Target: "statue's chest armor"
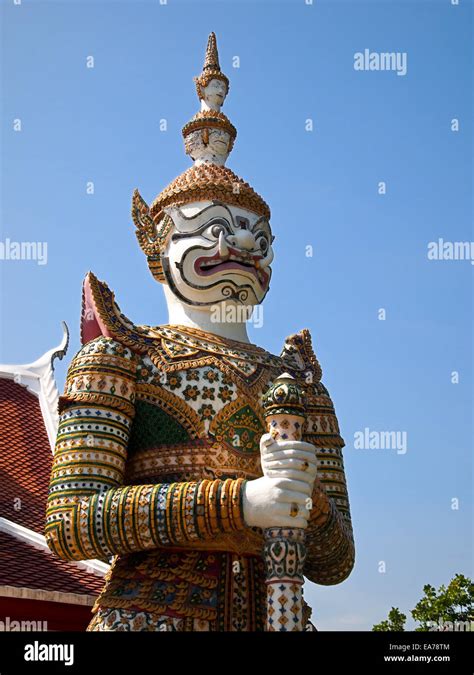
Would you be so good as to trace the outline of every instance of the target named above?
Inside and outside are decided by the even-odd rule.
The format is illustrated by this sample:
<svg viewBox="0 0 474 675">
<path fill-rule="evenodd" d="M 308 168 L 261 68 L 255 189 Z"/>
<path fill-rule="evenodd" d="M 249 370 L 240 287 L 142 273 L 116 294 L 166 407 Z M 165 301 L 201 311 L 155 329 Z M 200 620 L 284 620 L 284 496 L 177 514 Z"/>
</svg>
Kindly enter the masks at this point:
<svg viewBox="0 0 474 675">
<path fill-rule="evenodd" d="M 182 481 L 209 478 L 253 478 L 261 475 L 259 445 L 260 437 L 266 431 L 261 405 L 261 398 L 277 371 L 274 364 L 266 364 L 229 358 L 224 355 L 212 354 L 196 359 L 193 354 L 183 353 L 182 345 L 177 355 L 172 342 L 169 347 L 172 352 L 164 358 L 154 352 L 142 358 L 138 371 L 135 408 L 136 412 L 129 444 L 129 457 L 127 467 L 128 482 L 135 483 Z"/>
<path fill-rule="evenodd" d="M 102 330 L 128 348 L 139 358 L 135 394 L 135 416 L 128 446 L 127 477 L 128 483 L 149 483 L 190 480 L 208 477 L 255 477 L 261 475 L 259 456 L 259 439 L 265 429 L 260 399 L 274 378 L 286 371 L 303 381 L 319 383 L 321 370 L 312 349 L 310 336 L 307 330 L 288 338 L 280 358 L 256 346 L 228 339 L 193 328 L 173 325 L 151 326 L 138 326 L 129 321 L 121 312 L 109 288 L 90 274 L 85 287 L 84 316 L 88 320 L 83 327 L 84 337 L 91 339 Z M 318 406 L 331 405 L 330 399 L 326 396 L 313 402 Z"/>
</svg>

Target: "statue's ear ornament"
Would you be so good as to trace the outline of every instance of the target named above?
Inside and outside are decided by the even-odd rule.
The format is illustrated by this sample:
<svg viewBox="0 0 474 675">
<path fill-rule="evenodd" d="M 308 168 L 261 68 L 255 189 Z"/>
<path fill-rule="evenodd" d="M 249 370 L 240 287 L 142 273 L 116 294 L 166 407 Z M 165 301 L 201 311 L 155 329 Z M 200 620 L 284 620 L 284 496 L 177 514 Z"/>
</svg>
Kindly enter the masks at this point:
<svg viewBox="0 0 474 675">
<path fill-rule="evenodd" d="M 162 283 L 166 283 L 165 277 L 163 272 L 161 256 L 165 249 L 166 245 L 174 224 L 172 219 L 169 215 L 162 211 L 153 218 L 151 215 L 149 206 L 141 196 L 138 190 L 135 188 L 132 199 L 132 217 L 136 227 L 136 234 L 140 247 L 147 257 L 148 266 L 154 278 Z"/>
</svg>

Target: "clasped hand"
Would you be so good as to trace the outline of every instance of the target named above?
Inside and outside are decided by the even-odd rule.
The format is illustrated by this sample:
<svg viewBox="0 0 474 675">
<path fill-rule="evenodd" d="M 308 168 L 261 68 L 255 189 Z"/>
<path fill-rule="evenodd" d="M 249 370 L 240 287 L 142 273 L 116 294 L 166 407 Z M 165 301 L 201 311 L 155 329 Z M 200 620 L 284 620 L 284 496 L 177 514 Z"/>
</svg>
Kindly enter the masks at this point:
<svg viewBox="0 0 474 675">
<path fill-rule="evenodd" d="M 245 486 L 243 503 L 245 520 L 248 525 L 262 528 L 275 527 L 287 527 L 306 528 L 312 506 L 311 497 L 317 470 L 316 448 L 311 444 L 301 441 L 291 441 L 274 440 L 270 434 L 264 434 L 260 441 L 261 462 L 263 474 L 261 478 L 248 481 Z"/>
</svg>

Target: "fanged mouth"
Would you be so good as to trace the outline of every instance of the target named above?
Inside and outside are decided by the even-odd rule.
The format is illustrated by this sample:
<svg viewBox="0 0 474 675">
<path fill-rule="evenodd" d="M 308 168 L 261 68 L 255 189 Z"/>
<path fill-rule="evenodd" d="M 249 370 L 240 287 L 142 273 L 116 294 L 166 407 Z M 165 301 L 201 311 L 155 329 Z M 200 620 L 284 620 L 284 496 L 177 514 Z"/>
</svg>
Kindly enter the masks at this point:
<svg viewBox="0 0 474 675">
<path fill-rule="evenodd" d="M 223 259 L 218 252 L 213 256 L 207 257 L 201 257 L 196 260 L 194 266 L 196 273 L 201 276 L 209 276 L 219 271 L 230 270 L 235 270 L 251 272 L 259 282 L 263 288 L 268 284 L 269 278 L 268 273 L 259 267 L 259 263 L 265 256 L 258 254 L 247 253 L 228 247 L 229 254 Z"/>
</svg>

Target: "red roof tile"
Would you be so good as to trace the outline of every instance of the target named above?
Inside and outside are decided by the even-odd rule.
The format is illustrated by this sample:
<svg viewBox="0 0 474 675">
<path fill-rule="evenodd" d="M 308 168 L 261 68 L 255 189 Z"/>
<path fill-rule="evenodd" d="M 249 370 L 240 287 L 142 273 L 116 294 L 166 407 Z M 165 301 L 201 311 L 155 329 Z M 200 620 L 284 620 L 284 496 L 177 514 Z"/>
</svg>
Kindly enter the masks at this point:
<svg viewBox="0 0 474 675">
<path fill-rule="evenodd" d="M 44 530 L 45 513 L 52 459 L 52 454 L 38 399 L 24 387 L 10 379 L 0 377 L 0 516 L 42 534 Z M 104 585 L 103 578 L 90 573 L 74 564 L 57 558 L 47 550 L 43 551 L 6 533 L 0 532 L 0 585 L 7 585 L 44 590 L 96 595 Z"/>
<path fill-rule="evenodd" d="M 0 515 L 37 532 L 43 533 L 46 503 L 52 458 L 51 450 L 38 399 L 24 387 L 10 379 L 0 378 L 0 484 L 2 488 L 0 492 Z"/>
<path fill-rule="evenodd" d="M 77 566 L 76 564 L 59 559 L 47 550 L 38 549 L 26 542 L 22 541 L 7 533 L 0 532 L 0 585 L 5 585 L 35 589 L 92 595 L 98 595 L 104 584 L 104 579 Z"/>
</svg>

